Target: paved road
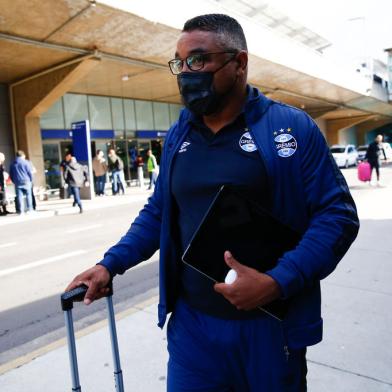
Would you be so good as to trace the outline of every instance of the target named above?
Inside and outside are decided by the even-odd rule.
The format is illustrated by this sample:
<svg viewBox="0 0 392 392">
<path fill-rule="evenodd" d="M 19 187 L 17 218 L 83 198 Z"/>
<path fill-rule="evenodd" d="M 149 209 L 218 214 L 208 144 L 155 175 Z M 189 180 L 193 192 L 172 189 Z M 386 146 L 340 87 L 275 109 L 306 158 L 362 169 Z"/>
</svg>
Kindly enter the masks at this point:
<svg viewBox="0 0 392 392">
<path fill-rule="evenodd" d="M 361 229 L 357 240 L 333 274 L 322 282 L 323 298 L 323 314 L 325 323 L 324 342 L 308 349 L 309 378 L 309 390 L 320 392 L 381 392 L 392 391 L 392 367 L 391 342 L 392 314 L 389 310 L 392 293 L 390 284 L 392 277 L 392 245 L 390 238 L 392 223 L 392 166 L 383 168 L 383 180 L 386 188 L 373 187 L 357 182 L 355 169 L 343 170 L 356 201 L 361 221 Z M 128 367 L 126 385 L 133 385 L 133 390 L 154 391 L 164 390 L 165 365 L 167 357 L 163 332 L 153 326 L 156 319 L 156 303 L 146 310 L 122 319 L 119 323 L 120 339 L 123 343 L 124 363 Z M 51 390 L 42 385 L 54 385 L 40 376 L 49 366 L 54 380 L 63 380 L 67 357 L 64 346 L 2 376 L 1 380 L 7 391 L 33 390 L 31 385 L 39 385 L 35 390 Z M 96 386 L 88 389 L 98 391 L 112 390 L 111 376 L 105 377 L 86 370 L 83 380 Z M 80 340 L 80 352 L 88 353 L 99 342 L 103 342 L 105 329 Z M 104 370 L 110 355 L 103 350 L 108 344 L 102 343 L 102 355 L 99 349 L 94 358 L 88 358 L 85 369 L 92 369 L 98 362 Z M 51 293 L 41 296 L 42 306 L 36 298 L 31 304 L 27 297 L 23 305 L 27 309 L 49 307 Z M 0 314 L 0 318 L 19 318 L 20 310 L 11 308 Z M 116 223 L 113 211 L 108 215 L 100 211 L 111 230 L 117 230 L 111 222 Z M 92 317 L 100 317 L 103 312 L 99 310 L 88 318 L 81 319 L 81 324 L 91 322 Z M 136 270 L 122 278 L 115 281 L 117 285 L 140 272 Z M 132 282 L 137 293 L 137 284 L 144 280 L 141 268 L 139 277 Z M 74 248 L 80 250 L 93 248 L 93 240 L 88 240 L 84 248 Z M 122 232 L 128 223 L 123 221 L 124 207 L 120 207 L 120 220 L 124 225 Z M 41 267 L 31 268 L 30 286 L 34 284 L 34 271 Z M 97 242 L 103 241 L 103 237 L 96 233 Z M 145 293 L 146 298 L 154 292 L 153 288 Z M 86 225 L 93 225 L 96 220 L 90 219 Z M 38 338 L 32 341 L 39 345 L 42 339 Z M 36 325 L 32 322 L 28 329 L 34 329 Z M 157 267 L 152 263 L 147 265 L 152 269 Z M 39 322 L 36 328 L 38 337 L 39 326 L 43 324 Z M 91 256 L 95 262 L 99 254 Z M 0 270 L 9 267 L 0 264 Z M 67 270 L 64 274 L 74 275 Z M 71 222 L 77 217 L 69 217 Z M 58 321 L 62 326 L 62 320 L 58 317 Z M 65 281 L 57 291 L 64 287 Z M 130 296 L 124 291 L 124 297 Z"/>
<path fill-rule="evenodd" d="M 361 183 L 356 179 L 357 173 L 355 168 L 342 171 L 347 180 L 358 209 L 361 225 L 358 237 L 335 271 L 321 283 L 322 289 L 324 328 L 323 342 L 308 349 L 309 379 L 310 390 L 320 392 L 381 392 L 392 391 L 392 340 L 391 336 L 392 316 L 390 309 L 392 294 L 392 244 L 391 240 L 392 218 L 392 164 L 382 167 L 381 176 L 384 187 Z"/>
<path fill-rule="evenodd" d="M 2 292 L 0 299 L 0 364 L 59 338 L 59 330 L 64 323 L 59 304 L 59 295 L 73 276 L 98 262 L 105 251 L 121 237 L 143 204 L 139 201 L 128 205 L 88 211 L 82 215 L 76 214 L 52 217 L 17 223 L 2 227 L 0 270 L 0 277 Z M 119 305 L 118 310 L 155 293 L 158 281 L 157 272 L 157 255 L 147 262 L 115 282 L 115 300 Z M 75 320 L 81 320 L 82 327 L 105 317 L 103 300 L 89 307 L 77 307 L 75 311 Z"/>
</svg>

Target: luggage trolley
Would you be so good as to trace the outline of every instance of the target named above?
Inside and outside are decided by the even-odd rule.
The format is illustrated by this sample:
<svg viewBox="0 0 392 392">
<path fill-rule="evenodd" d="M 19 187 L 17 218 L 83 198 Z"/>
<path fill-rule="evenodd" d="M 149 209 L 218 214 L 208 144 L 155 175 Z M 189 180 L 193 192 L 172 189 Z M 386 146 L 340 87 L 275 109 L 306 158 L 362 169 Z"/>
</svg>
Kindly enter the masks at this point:
<svg viewBox="0 0 392 392">
<path fill-rule="evenodd" d="M 70 291 L 66 292 L 61 295 L 61 305 L 64 312 L 68 346 L 70 364 L 72 381 L 72 391 L 78 392 L 82 392 L 79 379 L 77 357 L 72 313 L 73 303 L 76 301 L 82 301 L 89 287 L 82 285 Z M 108 312 L 108 318 L 113 358 L 115 386 L 116 392 L 124 392 L 123 378 L 120 361 L 114 311 L 112 299 L 113 291 L 112 284 L 109 285 L 110 290 L 106 297 Z"/>
</svg>

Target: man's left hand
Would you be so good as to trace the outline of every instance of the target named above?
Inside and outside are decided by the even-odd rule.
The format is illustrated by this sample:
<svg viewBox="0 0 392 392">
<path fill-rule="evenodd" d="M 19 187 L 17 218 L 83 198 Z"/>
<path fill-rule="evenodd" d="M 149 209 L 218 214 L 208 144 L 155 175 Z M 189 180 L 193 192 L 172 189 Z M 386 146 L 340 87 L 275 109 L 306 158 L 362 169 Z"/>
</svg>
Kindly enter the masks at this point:
<svg viewBox="0 0 392 392">
<path fill-rule="evenodd" d="M 229 251 L 226 251 L 224 255 L 225 261 L 230 268 L 235 270 L 237 274 L 237 278 L 232 284 L 220 283 L 214 284 L 214 290 L 221 294 L 239 310 L 250 310 L 269 303 L 281 297 L 281 290 L 277 282 L 271 277 L 252 268 L 247 267 L 236 260 Z"/>
</svg>

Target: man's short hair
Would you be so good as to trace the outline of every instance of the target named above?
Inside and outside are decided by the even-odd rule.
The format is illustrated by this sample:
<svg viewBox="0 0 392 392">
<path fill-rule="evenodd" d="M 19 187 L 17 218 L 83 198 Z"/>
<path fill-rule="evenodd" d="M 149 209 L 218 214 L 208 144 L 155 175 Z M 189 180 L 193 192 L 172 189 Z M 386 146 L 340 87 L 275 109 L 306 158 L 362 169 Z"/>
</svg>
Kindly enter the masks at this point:
<svg viewBox="0 0 392 392">
<path fill-rule="evenodd" d="M 236 19 L 224 14 L 208 14 L 195 17 L 185 22 L 182 32 L 189 32 L 198 30 L 216 33 L 219 37 L 220 42 L 225 49 L 243 50 L 247 51 L 247 45 L 245 36 L 242 28 Z"/>
<path fill-rule="evenodd" d="M 18 150 L 16 154 L 17 157 L 25 157 L 25 154 L 23 150 Z"/>
</svg>

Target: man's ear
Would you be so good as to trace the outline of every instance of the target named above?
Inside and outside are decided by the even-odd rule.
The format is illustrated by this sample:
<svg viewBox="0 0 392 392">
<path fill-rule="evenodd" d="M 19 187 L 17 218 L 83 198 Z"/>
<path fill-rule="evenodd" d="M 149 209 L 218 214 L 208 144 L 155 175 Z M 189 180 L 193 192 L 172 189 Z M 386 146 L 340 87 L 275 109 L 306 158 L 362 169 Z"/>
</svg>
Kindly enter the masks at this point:
<svg viewBox="0 0 392 392">
<path fill-rule="evenodd" d="M 245 72 L 246 74 L 248 63 L 248 53 L 245 51 L 241 51 L 237 54 L 236 59 L 238 65 L 237 70 L 237 74 L 238 76 L 242 76 Z"/>
</svg>

